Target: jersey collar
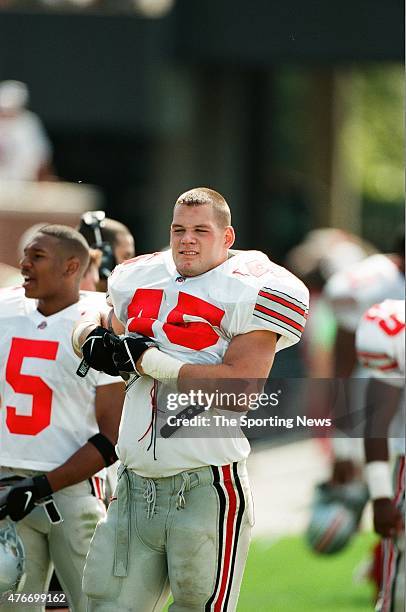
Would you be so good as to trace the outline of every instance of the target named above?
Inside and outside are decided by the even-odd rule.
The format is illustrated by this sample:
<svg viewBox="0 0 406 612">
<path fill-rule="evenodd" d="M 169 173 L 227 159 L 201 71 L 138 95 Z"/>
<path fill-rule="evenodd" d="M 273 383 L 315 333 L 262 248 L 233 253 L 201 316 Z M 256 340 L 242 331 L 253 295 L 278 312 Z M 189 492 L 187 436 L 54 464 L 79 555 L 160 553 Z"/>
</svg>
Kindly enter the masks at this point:
<svg viewBox="0 0 406 612">
<path fill-rule="evenodd" d="M 179 273 L 174 262 L 171 250 L 169 249 L 164 252 L 164 258 L 165 264 L 170 275 L 176 282 L 178 279 L 182 279 L 185 281 L 191 281 L 195 279 L 200 279 L 204 278 L 218 270 L 226 268 L 230 261 L 238 252 L 236 251 L 230 251 L 229 254 L 228 259 L 221 264 L 213 268 L 202 274 L 195 276 L 189 277 L 185 277 Z"/>
<path fill-rule="evenodd" d="M 48 325 L 60 319 L 65 318 L 70 318 L 70 314 L 74 318 L 78 318 L 77 313 L 77 308 L 78 302 L 75 303 L 51 315 L 47 316 L 44 315 L 38 311 L 37 307 L 35 309 L 32 313 L 31 316 L 34 321 L 40 323 L 46 321 Z M 38 302 L 35 300 L 37 306 Z"/>
</svg>

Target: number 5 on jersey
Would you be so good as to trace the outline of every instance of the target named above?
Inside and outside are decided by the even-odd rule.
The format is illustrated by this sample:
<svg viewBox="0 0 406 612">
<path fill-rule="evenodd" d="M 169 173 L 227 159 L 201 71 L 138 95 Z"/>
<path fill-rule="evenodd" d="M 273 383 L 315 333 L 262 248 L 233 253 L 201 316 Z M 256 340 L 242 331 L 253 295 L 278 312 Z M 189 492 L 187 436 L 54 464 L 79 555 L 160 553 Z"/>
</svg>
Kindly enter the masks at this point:
<svg viewBox="0 0 406 612">
<path fill-rule="evenodd" d="M 366 319 L 372 321 L 376 321 L 381 329 L 389 336 L 395 336 L 402 331 L 405 327 L 405 323 L 402 321 L 400 321 L 395 313 L 389 314 L 382 309 L 379 304 L 370 308 L 365 316 Z"/>
<path fill-rule="evenodd" d="M 15 407 L 7 406 L 6 424 L 9 431 L 14 434 L 36 435 L 49 426 L 51 419 L 51 413 L 53 390 L 39 377 L 21 373 L 23 363 L 25 358 L 35 358 L 51 360 L 55 360 L 60 342 L 19 338 L 13 338 L 6 368 L 6 380 L 17 394 L 32 395 L 32 410 L 31 415 L 18 415 Z"/>
</svg>

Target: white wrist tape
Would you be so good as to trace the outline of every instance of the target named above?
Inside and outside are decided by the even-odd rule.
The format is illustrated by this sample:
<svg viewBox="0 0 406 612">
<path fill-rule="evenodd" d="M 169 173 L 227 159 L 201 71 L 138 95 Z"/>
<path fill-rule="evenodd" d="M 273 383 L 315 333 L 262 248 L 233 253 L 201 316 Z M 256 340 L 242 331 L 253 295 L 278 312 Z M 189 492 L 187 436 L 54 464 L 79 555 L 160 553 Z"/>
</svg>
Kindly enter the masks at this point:
<svg viewBox="0 0 406 612">
<path fill-rule="evenodd" d="M 393 494 L 392 481 L 389 464 L 385 461 L 374 461 L 365 464 L 365 472 L 366 480 L 369 490 L 371 499 L 374 500 L 382 498 L 392 498 Z"/>
<path fill-rule="evenodd" d="M 340 461 L 350 460 L 355 461 L 360 461 L 361 459 L 359 450 L 361 446 L 360 439 L 352 438 L 337 437 L 332 439 L 332 444 L 335 460 Z"/>
<path fill-rule="evenodd" d="M 76 325 L 72 334 L 72 345 L 75 352 L 78 356 L 82 357 L 82 346 L 86 338 L 92 330 L 101 324 L 89 319 L 81 321 Z"/>
<path fill-rule="evenodd" d="M 175 382 L 176 383 L 180 369 L 185 363 L 164 353 L 155 348 L 149 348 L 142 356 L 140 365 L 145 374 L 155 379 L 165 383 Z"/>
</svg>

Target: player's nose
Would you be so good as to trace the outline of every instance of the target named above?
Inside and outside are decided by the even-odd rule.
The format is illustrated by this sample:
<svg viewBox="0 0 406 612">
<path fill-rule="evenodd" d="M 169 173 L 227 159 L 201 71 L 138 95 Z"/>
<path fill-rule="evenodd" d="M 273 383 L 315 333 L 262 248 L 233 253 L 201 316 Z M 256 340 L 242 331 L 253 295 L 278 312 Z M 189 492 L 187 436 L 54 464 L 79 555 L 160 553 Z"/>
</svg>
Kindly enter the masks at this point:
<svg viewBox="0 0 406 612">
<path fill-rule="evenodd" d="M 181 242 L 181 244 L 185 245 L 187 244 L 191 244 L 196 242 L 196 240 L 195 236 L 191 233 L 185 232 L 182 237 Z"/>
<path fill-rule="evenodd" d="M 27 255 L 23 255 L 20 260 L 19 262 L 19 266 L 22 271 L 31 267 L 31 262 L 28 256 Z"/>
</svg>

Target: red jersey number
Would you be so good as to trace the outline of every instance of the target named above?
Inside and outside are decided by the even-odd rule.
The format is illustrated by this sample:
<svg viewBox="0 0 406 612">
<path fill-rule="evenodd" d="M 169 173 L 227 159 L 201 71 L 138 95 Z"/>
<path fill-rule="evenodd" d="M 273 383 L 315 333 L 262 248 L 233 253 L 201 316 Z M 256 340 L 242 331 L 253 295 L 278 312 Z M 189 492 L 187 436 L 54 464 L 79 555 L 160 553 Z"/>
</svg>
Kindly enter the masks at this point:
<svg viewBox="0 0 406 612">
<path fill-rule="evenodd" d="M 128 319 L 133 318 L 129 326 L 129 331 L 136 332 L 151 337 L 153 336 L 152 326 L 154 322 L 158 317 L 163 295 L 163 290 L 155 289 L 137 289 L 127 310 L 128 314 Z"/>
<path fill-rule="evenodd" d="M 167 319 L 162 328 L 171 343 L 197 350 L 201 350 L 215 345 L 220 335 L 212 327 L 219 327 L 224 314 L 223 310 L 195 296 L 179 291 L 178 302 L 174 309 L 168 314 Z M 164 290 L 152 289 L 137 289 L 128 308 L 128 318 L 132 318 L 128 328 L 129 332 L 136 332 L 153 337 L 152 325 L 158 318 Z M 184 322 L 184 314 L 203 318 L 209 322 Z"/>
<path fill-rule="evenodd" d="M 389 316 L 378 307 L 380 306 L 375 306 L 369 309 L 365 317 L 368 320 L 377 322 L 379 326 L 387 335 L 391 336 L 395 336 L 402 331 L 405 327 L 405 323 L 401 321 L 397 318 L 396 314 L 393 313 Z"/>
<path fill-rule="evenodd" d="M 9 431 L 14 434 L 36 435 L 49 426 L 51 419 L 52 398 L 53 394 L 52 389 L 39 377 L 21 373 L 24 359 L 31 357 L 52 360 L 56 359 L 59 343 L 54 341 L 37 340 L 18 338 L 13 338 L 6 368 L 6 379 L 15 392 L 32 396 L 32 410 L 31 415 L 18 415 L 15 407 L 7 406 L 6 424 Z"/>
</svg>

